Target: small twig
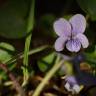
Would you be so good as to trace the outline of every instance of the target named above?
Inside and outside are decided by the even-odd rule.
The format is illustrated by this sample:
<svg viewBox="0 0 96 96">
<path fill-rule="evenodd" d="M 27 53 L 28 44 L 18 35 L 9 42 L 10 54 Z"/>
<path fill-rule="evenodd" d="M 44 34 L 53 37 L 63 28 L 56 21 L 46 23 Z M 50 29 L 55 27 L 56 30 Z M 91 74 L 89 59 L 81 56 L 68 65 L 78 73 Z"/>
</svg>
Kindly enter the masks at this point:
<svg viewBox="0 0 96 96">
<path fill-rule="evenodd" d="M 50 69 L 49 71 L 44 78 L 40 84 L 39 84 L 34 93 L 32 96 L 39 96 L 41 91 L 42 91 L 44 87 L 50 79 L 59 68 L 60 68 L 64 61 L 59 62 L 61 63 L 57 63 L 52 67 L 51 71 Z"/>
<path fill-rule="evenodd" d="M 14 85 L 14 87 L 20 95 L 21 96 L 25 96 L 25 93 L 21 86 L 19 84 L 15 77 L 7 67 L 6 64 L 4 64 L 0 63 L 0 68 L 4 70 L 8 75 L 9 77 L 12 81 Z"/>
</svg>

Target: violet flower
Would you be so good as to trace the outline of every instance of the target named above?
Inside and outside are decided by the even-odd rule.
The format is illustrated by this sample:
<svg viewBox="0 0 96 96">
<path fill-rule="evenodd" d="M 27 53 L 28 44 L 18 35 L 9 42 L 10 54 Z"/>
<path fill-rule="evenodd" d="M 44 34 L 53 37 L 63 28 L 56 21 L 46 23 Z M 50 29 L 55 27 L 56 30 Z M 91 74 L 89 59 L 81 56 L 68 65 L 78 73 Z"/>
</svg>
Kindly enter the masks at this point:
<svg viewBox="0 0 96 96">
<path fill-rule="evenodd" d="M 67 90 L 68 91 L 73 92 L 71 93 L 76 94 L 80 92 L 80 86 L 79 86 L 75 77 L 76 76 L 69 76 L 65 78 L 66 83 L 65 86 L 65 87 Z"/>
<path fill-rule="evenodd" d="M 77 81 L 75 77 L 73 76 L 67 76 L 65 79 L 65 81 L 70 83 L 71 87 L 72 86 L 75 84 L 77 84 Z"/>
<path fill-rule="evenodd" d="M 65 45 L 67 49 L 72 52 L 78 52 L 80 49 L 82 45 L 83 48 L 87 48 L 89 44 L 87 37 L 83 34 L 85 30 L 86 26 L 86 21 L 84 16 L 80 14 L 77 14 L 75 15 L 68 20 L 70 21 L 65 20 L 67 19 L 61 18 L 58 20 L 54 22 L 54 26 L 53 26 L 56 33 L 59 37 L 56 41 L 55 44 L 55 50 L 58 51 L 62 51 L 64 49 Z"/>
</svg>

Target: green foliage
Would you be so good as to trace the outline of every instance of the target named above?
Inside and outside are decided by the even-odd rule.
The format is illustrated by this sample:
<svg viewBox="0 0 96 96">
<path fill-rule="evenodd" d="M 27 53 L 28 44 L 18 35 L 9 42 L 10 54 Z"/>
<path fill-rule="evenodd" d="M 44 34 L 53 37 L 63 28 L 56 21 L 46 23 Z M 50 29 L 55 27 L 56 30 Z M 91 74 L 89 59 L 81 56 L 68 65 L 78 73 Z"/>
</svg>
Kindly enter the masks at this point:
<svg viewBox="0 0 96 96">
<path fill-rule="evenodd" d="M 86 59 L 92 67 L 96 68 L 96 48 L 93 52 L 89 53 L 90 52 L 85 53 Z"/>
<path fill-rule="evenodd" d="M 4 63 L 7 62 L 11 57 L 12 59 L 12 53 L 16 52 L 15 51 L 15 48 L 11 45 L 7 43 L 3 42 L 1 42 L 0 45 L 0 62 Z"/>
<path fill-rule="evenodd" d="M 82 62 L 87 63 L 88 63 L 90 67 L 90 68 L 94 68 L 91 71 L 93 70 L 93 74 L 95 74 L 96 75 L 96 28 L 96 21 L 95 23 L 96 17 L 96 0 L 60 0 L 62 1 L 54 0 L 56 1 L 50 0 L 46 0 L 43 2 L 38 2 L 38 0 L 36 0 L 36 4 L 34 0 L 1 0 L 0 3 L 0 36 L 1 36 L 0 40 L 4 42 L 0 42 L 0 62 L 6 64 L 9 70 L 13 72 L 14 71 L 13 75 L 16 74 L 15 76 L 19 78 L 20 78 L 21 81 L 18 80 L 23 87 L 26 92 L 28 90 L 28 94 L 32 92 L 32 96 L 33 94 L 34 88 L 36 88 L 38 84 L 37 84 L 39 80 L 42 81 L 41 74 L 38 75 L 38 72 L 47 73 L 48 86 L 48 88 L 46 89 L 48 93 L 52 93 L 49 90 L 54 87 L 55 89 L 54 85 L 59 89 L 56 93 L 61 92 L 65 93 L 61 90 L 63 89 L 57 87 L 59 85 L 55 83 L 58 81 L 52 79 L 52 85 L 50 82 L 50 78 L 53 76 L 59 76 L 59 77 L 63 75 L 73 75 L 75 71 L 76 72 L 72 64 L 75 60 L 77 64 L 81 62 L 84 58 L 85 61 Z M 90 43 L 88 48 L 87 49 L 83 49 L 83 47 L 79 52 L 80 54 L 84 54 L 85 57 L 82 56 L 82 57 L 74 59 L 75 58 L 73 57 L 77 55 L 73 53 L 69 53 L 65 47 L 63 52 L 60 52 L 59 56 L 55 51 L 53 47 L 54 44 L 57 37 L 58 37 L 54 31 L 53 26 L 54 21 L 55 21 L 60 18 L 64 18 L 68 20 L 69 20 L 69 18 L 73 16 L 74 12 L 76 14 L 81 14 L 85 16 L 86 16 L 87 26 L 86 31 L 84 34 L 88 37 L 89 43 Z M 1 84 L 0 82 L 0 89 L 2 90 L 2 85 L 7 86 L 11 86 L 13 83 L 8 80 L 8 74 L 5 73 L 4 70 L 0 69 L 0 81 L 4 80 L 4 85 L 3 83 Z M 63 54 L 69 56 L 70 58 L 74 58 L 71 60 L 65 60 L 66 56 L 64 58 Z M 16 47 L 16 52 L 15 49 L 11 44 L 5 42 L 8 42 L 14 39 L 13 43 L 12 41 L 11 41 Z M 7 95 L 11 96 L 11 90 L 13 91 L 13 85 L 11 88 L 7 87 L 7 88 L 10 93 Z M 44 95 L 46 95 L 45 89 L 44 91 Z M 25 41 L 25 49 L 24 46 L 24 39 Z M 89 94 L 90 94 L 94 93 L 90 91 Z M 21 53 L 18 53 L 20 49 Z M 62 64 L 60 64 L 60 61 L 62 61 Z M 35 80 L 36 84 L 33 84 Z M 32 85 L 32 89 L 30 85 L 30 83 Z M 16 95 L 13 95 L 14 91 L 13 93 L 12 91 L 12 96 Z M 36 70 L 39 68 L 41 70 Z M 18 74 L 17 71 L 17 67 L 18 69 Z M 43 78 L 46 79 L 46 76 Z M 29 57 L 29 55 L 33 55 Z M 18 60 L 18 65 L 17 63 Z M 52 73 L 57 73 L 55 74 Z M 63 81 L 62 79 L 61 82 Z M 27 90 L 26 89 L 27 86 Z"/>
<path fill-rule="evenodd" d="M 47 70 L 50 69 L 50 66 L 51 68 L 54 63 L 54 59 L 56 58 L 56 54 L 53 52 L 44 57 L 40 60 L 39 60 L 37 64 L 38 64 L 39 69 L 43 72 L 49 71 Z"/>
<path fill-rule="evenodd" d="M 45 72 L 49 70 L 54 64 L 55 63 L 59 63 L 55 61 L 59 60 L 58 59 L 58 57 L 55 52 L 53 52 L 49 54 L 40 59 L 37 63 L 40 70 L 40 71 Z M 72 65 L 70 62 L 64 62 L 64 63 L 61 67 L 56 74 L 57 75 L 62 75 L 66 74 L 70 75 L 73 74 L 73 70 Z M 60 59 L 60 58 L 59 57 L 59 59 Z M 67 70 L 66 71 L 66 69 L 67 69 Z"/>
<path fill-rule="evenodd" d="M 96 20 L 96 0 L 77 0 L 77 1 L 79 4 L 81 8 L 82 9 L 90 16 L 92 20 Z"/>
<path fill-rule="evenodd" d="M 1 42 L 0 45 L 0 62 L 6 64 L 6 62 L 12 58 L 15 52 L 15 48 L 10 44 L 3 42 Z M 6 75 L 4 71 L 0 69 L 0 79 L 6 79 L 7 75 L 7 73 Z M 10 70 L 12 70 L 15 66 L 17 64 L 11 63 L 7 65 Z"/>
<path fill-rule="evenodd" d="M 63 74 L 65 71 L 65 74 L 70 75 L 74 74 L 73 73 L 73 67 L 71 63 L 69 62 L 64 62 L 64 63 L 61 68 L 62 72 L 63 70 Z M 63 67 L 63 65 L 65 70 L 62 69 Z"/>
<path fill-rule="evenodd" d="M 25 36 L 26 34 L 26 19 L 28 8 L 28 4 L 29 0 L 6 0 L 8 1 L 1 6 L 0 7 L 0 35 L 1 35 L 8 38 L 20 38 Z"/>
<path fill-rule="evenodd" d="M 29 12 L 27 20 L 26 30 L 26 34 L 30 33 L 26 38 L 25 43 L 24 56 L 23 62 L 24 68 L 23 69 L 24 79 L 23 84 L 24 86 L 27 81 L 29 77 L 28 68 L 25 67 L 28 67 L 28 53 L 30 49 L 30 46 L 32 33 L 29 32 L 33 31 L 34 25 L 34 14 L 35 10 L 34 12 L 35 8 L 35 0 L 31 0 L 30 3 L 31 3 Z"/>
</svg>

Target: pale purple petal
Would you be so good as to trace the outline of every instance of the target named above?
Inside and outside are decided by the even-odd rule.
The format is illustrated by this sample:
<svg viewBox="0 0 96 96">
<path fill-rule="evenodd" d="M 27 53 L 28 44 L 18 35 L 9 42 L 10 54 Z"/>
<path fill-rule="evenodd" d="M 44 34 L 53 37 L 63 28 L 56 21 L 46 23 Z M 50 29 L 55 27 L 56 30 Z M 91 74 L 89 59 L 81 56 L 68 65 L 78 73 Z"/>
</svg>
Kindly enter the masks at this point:
<svg viewBox="0 0 96 96">
<path fill-rule="evenodd" d="M 77 39 L 72 39 L 74 40 L 70 40 L 66 43 L 66 47 L 69 51 L 74 52 L 78 52 L 80 50 L 81 46 L 81 44 L 79 40 Z"/>
<path fill-rule="evenodd" d="M 84 34 L 77 34 L 75 38 L 77 38 L 81 43 L 83 47 L 83 48 L 87 48 L 89 44 L 89 42 L 87 38 Z"/>
<path fill-rule="evenodd" d="M 71 87 L 70 89 L 70 84 L 67 82 L 64 86 L 66 90 L 67 88 L 67 91 L 72 91 Z"/>
<path fill-rule="evenodd" d="M 67 36 L 70 36 L 71 34 L 71 27 L 70 23 L 66 20 L 62 18 L 58 19 L 60 20 L 55 21 L 53 26 L 55 31 L 58 36 L 63 36 L 61 37 L 65 36 L 63 37 Z"/>
<path fill-rule="evenodd" d="M 72 31 L 73 35 L 80 33 L 84 33 L 86 26 L 86 20 L 84 16 L 80 14 L 77 14 L 72 17 L 71 18 L 69 21 L 71 23 L 72 27 Z"/>
<path fill-rule="evenodd" d="M 73 76 L 69 76 L 65 78 L 65 81 L 72 85 L 77 84 L 76 78 Z"/>
<path fill-rule="evenodd" d="M 62 51 L 64 49 L 65 43 L 67 40 L 66 36 L 65 38 L 63 37 L 64 38 L 60 37 L 55 41 L 55 45 L 54 46 L 56 51 Z"/>
<path fill-rule="evenodd" d="M 77 84 L 76 83 L 73 87 L 73 90 L 76 91 L 74 92 L 78 94 L 79 93 L 81 89 L 79 85 Z"/>
</svg>

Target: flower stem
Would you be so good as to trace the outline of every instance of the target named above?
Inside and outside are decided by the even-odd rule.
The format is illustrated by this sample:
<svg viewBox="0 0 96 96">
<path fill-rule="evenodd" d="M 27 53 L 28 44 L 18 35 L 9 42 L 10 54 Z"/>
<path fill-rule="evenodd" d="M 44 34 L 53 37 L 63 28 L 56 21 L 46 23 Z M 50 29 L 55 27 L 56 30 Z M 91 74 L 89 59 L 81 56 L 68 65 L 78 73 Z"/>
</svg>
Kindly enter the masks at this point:
<svg viewBox="0 0 96 96">
<path fill-rule="evenodd" d="M 42 91 L 44 87 L 50 79 L 59 68 L 60 68 L 64 61 L 60 61 L 60 62 L 55 64 L 52 68 L 50 71 L 49 69 L 49 71 L 44 78 L 40 84 L 39 84 L 34 93 L 32 96 L 39 96 L 41 91 Z"/>
</svg>

